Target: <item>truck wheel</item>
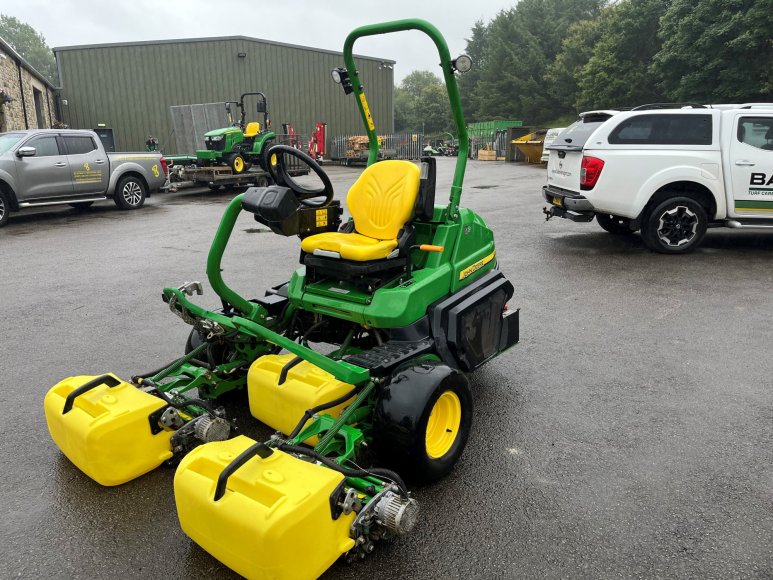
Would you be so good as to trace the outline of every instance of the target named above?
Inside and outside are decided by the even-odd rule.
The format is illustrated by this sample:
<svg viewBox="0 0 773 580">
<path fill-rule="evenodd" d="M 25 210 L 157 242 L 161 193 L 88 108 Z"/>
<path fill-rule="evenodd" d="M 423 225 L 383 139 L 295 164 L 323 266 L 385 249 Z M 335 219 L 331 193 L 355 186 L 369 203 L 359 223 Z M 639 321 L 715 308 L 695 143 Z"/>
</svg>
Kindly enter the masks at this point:
<svg viewBox="0 0 773 580">
<path fill-rule="evenodd" d="M 125 176 L 119 180 L 114 196 L 115 203 L 121 210 L 130 210 L 139 209 L 144 203 L 146 196 L 146 189 L 144 183 L 138 178 L 134 176 Z"/>
<path fill-rule="evenodd" d="M 633 233 L 630 227 L 630 221 L 629 219 L 607 214 L 596 214 L 597 221 L 600 227 L 609 233 L 618 235 L 629 234 Z"/>
<path fill-rule="evenodd" d="M 641 229 L 642 240 L 647 248 L 656 252 L 667 254 L 682 254 L 693 250 L 703 238 L 706 232 L 708 219 L 705 209 L 696 201 L 687 197 L 673 197 L 662 202 L 649 211 L 643 221 Z"/>
<path fill-rule="evenodd" d="M 231 168 L 234 174 L 239 174 L 243 173 L 246 169 L 246 164 L 244 159 L 241 154 L 232 154 L 228 159 L 227 163 Z"/>
<path fill-rule="evenodd" d="M 436 481 L 447 475 L 452 469 L 464 450 L 472 422 L 472 397 L 466 377 L 460 372 L 442 364 L 432 361 L 425 361 L 397 371 L 379 396 L 374 416 L 374 445 L 382 458 L 410 480 L 425 483 Z"/>
<path fill-rule="evenodd" d="M 0 189 L 0 228 L 6 225 L 9 219 L 10 211 L 11 211 L 9 198 L 5 191 Z"/>
</svg>

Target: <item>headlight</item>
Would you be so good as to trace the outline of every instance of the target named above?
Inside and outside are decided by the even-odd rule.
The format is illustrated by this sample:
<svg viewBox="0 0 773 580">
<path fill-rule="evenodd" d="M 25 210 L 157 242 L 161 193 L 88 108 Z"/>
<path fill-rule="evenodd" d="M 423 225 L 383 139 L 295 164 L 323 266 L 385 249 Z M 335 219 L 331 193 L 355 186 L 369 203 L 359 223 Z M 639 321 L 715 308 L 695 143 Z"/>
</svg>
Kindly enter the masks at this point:
<svg viewBox="0 0 773 580">
<path fill-rule="evenodd" d="M 463 74 L 470 71 L 472 67 L 472 59 L 467 55 L 462 55 L 458 57 L 451 63 L 453 68 L 458 72 Z"/>
<path fill-rule="evenodd" d="M 218 142 L 223 140 L 223 136 L 214 136 L 209 139 L 213 142 Z"/>
</svg>

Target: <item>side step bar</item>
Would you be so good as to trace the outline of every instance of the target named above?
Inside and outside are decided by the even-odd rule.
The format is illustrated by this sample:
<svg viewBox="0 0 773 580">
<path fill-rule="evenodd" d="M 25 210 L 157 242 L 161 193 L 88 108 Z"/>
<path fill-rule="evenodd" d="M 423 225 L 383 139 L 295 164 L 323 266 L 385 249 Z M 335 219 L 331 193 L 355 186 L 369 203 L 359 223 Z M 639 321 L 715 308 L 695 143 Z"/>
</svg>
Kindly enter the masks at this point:
<svg viewBox="0 0 773 580">
<path fill-rule="evenodd" d="M 22 208 L 38 207 L 56 205 L 101 201 L 108 199 L 108 198 L 104 196 L 92 197 L 72 198 L 65 198 L 51 199 L 39 201 L 19 202 L 19 207 Z"/>
<path fill-rule="evenodd" d="M 725 221 L 725 225 L 729 228 L 736 229 L 773 229 L 773 220 L 754 219 L 738 220 L 733 219 Z"/>
</svg>

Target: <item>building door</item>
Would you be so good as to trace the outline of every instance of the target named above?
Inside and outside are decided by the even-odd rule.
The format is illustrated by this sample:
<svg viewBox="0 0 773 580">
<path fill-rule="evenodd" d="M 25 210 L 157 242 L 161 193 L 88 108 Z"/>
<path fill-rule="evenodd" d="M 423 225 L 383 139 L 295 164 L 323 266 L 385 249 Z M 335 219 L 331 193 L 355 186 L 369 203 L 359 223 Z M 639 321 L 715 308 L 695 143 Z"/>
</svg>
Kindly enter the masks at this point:
<svg viewBox="0 0 773 580">
<path fill-rule="evenodd" d="M 42 100 L 42 93 L 38 90 L 33 87 L 33 91 L 34 103 L 37 121 L 37 127 L 40 129 L 46 128 L 45 127 L 43 115 Z"/>
</svg>

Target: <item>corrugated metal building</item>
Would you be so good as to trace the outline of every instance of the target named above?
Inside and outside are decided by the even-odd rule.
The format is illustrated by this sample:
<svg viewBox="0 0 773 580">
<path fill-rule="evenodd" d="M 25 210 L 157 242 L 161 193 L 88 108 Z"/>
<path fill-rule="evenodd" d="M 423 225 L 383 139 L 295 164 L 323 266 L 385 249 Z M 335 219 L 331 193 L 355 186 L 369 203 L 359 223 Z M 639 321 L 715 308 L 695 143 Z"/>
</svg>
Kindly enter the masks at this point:
<svg viewBox="0 0 773 580">
<path fill-rule="evenodd" d="M 332 81 L 329 71 L 343 64 L 342 53 L 239 36 L 228 37 L 73 46 L 54 48 L 60 75 L 63 122 L 74 128 L 95 128 L 102 123 L 114 129 L 117 150 L 143 150 L 148 134 L 157 137 L 165 151 L 172 153 L 188 153 L 175 150 L 169 106 L 237 100 L 243 92 L 261 91 L 266 94 L 274 131 L 281 132 L 281 123 L 291 123 L 299 134 L 310 134 L 316 122 L 327 122 L 329 139 L 334 134 L 362 132 L 362 124 L 352 95 L 345 96 L 341 88 Z M 393 60 L 359 56 L 356 60 L 366 91 L 374 120 L 379 132 L 393 131 Z M 259 120 L 253 111 L 248 110 L 248 120 Z"/>
</svg>

